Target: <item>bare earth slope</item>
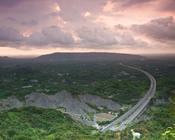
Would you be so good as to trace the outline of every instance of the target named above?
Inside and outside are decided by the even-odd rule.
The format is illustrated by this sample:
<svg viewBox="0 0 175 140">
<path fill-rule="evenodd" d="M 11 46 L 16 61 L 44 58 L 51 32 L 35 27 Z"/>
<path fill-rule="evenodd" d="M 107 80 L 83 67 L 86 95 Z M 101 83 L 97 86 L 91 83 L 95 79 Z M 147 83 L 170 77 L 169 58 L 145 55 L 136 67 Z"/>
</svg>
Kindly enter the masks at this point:
<svg viewBox="0 0 175 140">
<path fill-rule="evenodd" d="M 0 112 L 2 110 L 6 110 L 11 108 L 14 107 L 19 107 L 23 105 L 24 104 L 17 99 L 16 98 L 15 96 L 12 96 L 6 100 L 1 100 L 0 103 Z"/>
<path fill-rule="evenodd" d="M 79 96 L 81 100 L 80 102 L 77 98 L 73 98 L 71 95 L 71 93 L 69 93 L 65 90 L 59 92 L 54 95 L 47 95 L 43 93 L 32 93 L 26 96 L 26 100 L 24 104 L 24 106 L 33 106 L 47 108 L 51 108 L 64 107 L 68 113 L 76 114 L 79 115 L 84 116 L 89 119 L 91 118 L 83 111 L 85 110 L 89 112 L 95 112 L 95 109 L 94 109 L 90 107 L 86 104 L 83 102 L 88 102 L 95 105 L 100 106 L 100 105 L 107 106 L 107 108 L 114 110 L 118 110 L 122 107 L 120 105 L 108 99 L 103 99 L 97 96 L 87 94 L 85 95 L 79 95 Z M 0 111 L 2 110 L 9 109 L 13 107 L 18 107 L 23 106 L 23 103 L 21 102 L 13 96 L 13 97 L 10 98 L 6 100 L 1 100 L 0 103 Z"/>
<path fill-rule="evenodd" d="M 91 118 L 82 110 L 84 109 L 88 111 L 89 112 L 95 112 L 95 110 L 91 108 L 83 102 L 81 102 L 75 98 L 72 98 L 71 94 L 64 90 L 64 91 L 59 92 L 54 95 L 46 95 L 43 93 L 33 93 L 29 95 L 27 95 L 27 98 L 25 106 L 35 106 L 39 107 L 50 108 L 63 107 L 67 109 L 67 112 L 84 116 L 89 119 Z"/>
<path fill-rule="evenodd" d="M 79 95 L 79 97 L 82 101 L 90 103 L 97 106 L 102 106 L 100 105 L 105 106 L 108 108 L 112 110 L 118 110 L 122 107 L 120 105 L 111 100 L 107 99 L 103 99 L 97 96 L 88 94 L 84 94 L 86 95 Z"/>
</svg>

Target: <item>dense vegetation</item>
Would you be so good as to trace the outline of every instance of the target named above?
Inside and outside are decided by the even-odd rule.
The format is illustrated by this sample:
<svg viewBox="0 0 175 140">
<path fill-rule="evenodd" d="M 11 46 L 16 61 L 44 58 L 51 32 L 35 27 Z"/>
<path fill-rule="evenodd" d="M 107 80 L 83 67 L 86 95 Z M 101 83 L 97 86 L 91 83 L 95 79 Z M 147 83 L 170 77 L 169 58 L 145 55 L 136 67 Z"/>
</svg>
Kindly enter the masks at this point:
<svg viewBox="0 0 175 140">
<path fill-rule="evenodd" d="M 72 93 L 72 95 L 76 96 L 79 94 L 94 94 L 107 99 L 111 95 L 113 100 L 121 104 L 136 103 L 136 101 L 130 99 L 137 99 L 142 97 L 149 88 L 150 83 L 148 78 L 144 74 L 139 72 L 135 70 L 128 69 L 122 66 L 120 66 L 118 61 L 74 61 L 76 62 L 62 61 L 64 62 L 30 63 L 22 66 L 18 65 L 10 65 L 13 67 L 1 67 L 0 70 L 2 74 L 0 77 L 0 98 L 6 98 L 10 96 L 10 95 L 14 95 L 21 99 L 26 95 L 32 92 L 37 92 L 37 90 L 43 92 L 47 94 L 54 94 L 62 90 L 67 90 Z M 24 86 L 33 86 L 29 88 L 21 88 Z M 45 92 L 48 90 L 49 88 L 49 92 Z M 38 81 L 31 81 L 36 80 Z"/>
<path fill-rule="evenodd" d="M 149 88 L 150 82 L 148 78 L 142 73 L 119 65 L 119 61 L 107 61 L 63 61 L 41 62 L 30 63 L 19 65 L 12 64 L 8 65 L 0 64 L 0 98 L 6 98 L 12 95 L 16 95 L 17 97 L 22 99 L 24 96 L 33 92 L 43 92 L 47 94 L 54 94 L 62 90 L 67 90 L 72 93 L 72 95 L 76 96 L 79 94 L 94 94 L 100 96 L 104 98 L 112 97 L 111 99 L 121 104 L 133 104 L 138 101 L 133 99 L 140 99 L 146 92 Z M 151 60 L 146 60 L 132 61 L 128 61 L 122 62 L 131 66 L 138 67 L 152 74 L 155 78 L 157 82 L 157 91 L 155 97 L 159 97 L 168 90 L 172 90 L 175 89 L 175 62 L 172 60 Z M 24 86 L 33 86 L 29 88 L 21 88 Z M 31 81 L 36 80 L 38 81 Z"/>
<path fill-rule="evenodd" d="M 141 135 L 141 140 L 156 140 L 160 139 L 164 140 L 164 138 L 162 136 L 163 132 L 165 132 L 166 128 L 171 127 L 173 127 L 173 125 L 175 122 L 175 116 L 172 117 L 168 110 L 169 106 L 166 104 L 161 104 L 154 106 L 150 106 L 147 111 L 144 112 L 144 115 L 148 115 L 150 118 L 151 119 L 139 121 L 138 123 L 130 123 L 125 130 L 116 132 L 110 131 L 108 133 L 107 138 L 113 138 L 111 139 L 119 138 L 120 136 L 121 140 L 131 140 L 132 138 L 132 133 L 131 131 L 133 128 L 134 132 L 139 132 Z M 174 138 L 172 139 L 166 139 L 169 140 L 173 140 Z"/>
<path fill-rule="evenodd" d="M 23 64 L 17 63 L 5 64 L 0 62 L 0 99 L 5 99 L 14 94 L 19 100 L 24 100 L 24 96 L 33 92 L 43 92 L 46 94 L 54 94 L 65 89 L 70 92 L 75 97 L 79 94 L 92 94 L 111 99 L 120 104 L 129 104 L 134 105 L 146 93 L 149 88 L 150 82 L 148 78 L 142 73 L 119 65 L 119 61 L 107 61 L 60 61 L 24 63 Z M 160 139 L 162 134 L 166 129 L 168 127 L 173 127 L 174 119 L 168 111 L 167 105 L 154 105 L 154 99 L 152 99 L 152 106 L 147 110 L 146 115 L 151 116 L 150 120 L 140 122 L 135 124 L 131 123 L 126 129 L 121 132 L 113 132 L 109 131 L 102 134 L 94 133 L 98 131 L 89 126 L 86 126 L 74 121 L 67 115 L 53 109 L 47 109 L 32 107 L 23 107 L 6 110 L 0 112 L 0 139 L 8 140 L 13 139 L 19 140 L 52 139 L 110 139 L 114 139 L 131 140 L 132 138 L 131 129 L 142 134 L 141 140 L 151 140 Z M 157 82 L 157 88 L 155 98 L 163 98 L 168 100 L 168 91 L 172 91 L 175 90 L 175 60 L 149 60 L 127 61 L 122 62 L 125 64 L 145 70 L 154 76 Z M 97 109 L 97 106 L 90 104 L 88 105 Z M 124 111 L 120 110 L 120 115 L 124 113 Z M 100 124 L 106 123 L 105 121 Z"/>
<path fill-rule="evenodd" d="M 78 139 L 84 140 L 88 139 L 99 140 L 116 139 L 127 140 L 131 140 L 133 136 L 132 137 L 131 129 L 142 134 L 141 139 L 144 140 L 157 140 L 161 138 L 163 133 L 167 127 L 172 127 L 175 122 L 175 119 L 171 117 L 171 115 L 168 111 L 168 105 L 163 105 L 152 106 L 143 114 L 149 115 L 152 119 L 145 121 L 144 120 L 137 123 L 133 123 L 129 124 L 125 130 L 116 132 L 110 131 L 105 132 L 107 133 L 100 133 L 94 128 L 90 126 L 83 125 L 71 119 L 69 115 L 60 112 L 54 109 L 46 109 L 42 108 L 32 107 L 31 106 L 27 107 L 14 108 L 9 110 L 5 110 L 0 112 L 0 139 L 7 140 L 62 140 L 75 139 L 80 140 Z"/>
<path fill-rule="evenodd" d="M 141 62 L 139 61 L 133 61 L 125 62 L 125 64 L 135 67 L 139 67 L 139 68 L 144 70 L 148 72 L 153 75 L 156 80 L 157 83 L 156 96 L 153 97 L 157 98 L 155 97 L 161 97 L 162 94 L 166 92 L 171 90 L 175 90 L 175 58 L 171 58 L 173 59 L 157 60 L 145 60 Z"/>
<path fill-rule="evenodd" d="M 1 112 L 0 113 L 0 139 L 7 140 L 37 140 L 42 139 L 51 140 L 56 139 L 54 140 L 65 139 L 96 139 L 100 138 L 93 135 L 92 136 L 92 131 L 96 129 L 95 128 L 88 126 L 78 124 L 71 119 L 69 115 L 63 114 L 60 112 L 54 109 L 48 109 L 33 107 L 22 107 L 18 108 L 14 108 L 9 110 L 5 110 Z"/>
</svg>

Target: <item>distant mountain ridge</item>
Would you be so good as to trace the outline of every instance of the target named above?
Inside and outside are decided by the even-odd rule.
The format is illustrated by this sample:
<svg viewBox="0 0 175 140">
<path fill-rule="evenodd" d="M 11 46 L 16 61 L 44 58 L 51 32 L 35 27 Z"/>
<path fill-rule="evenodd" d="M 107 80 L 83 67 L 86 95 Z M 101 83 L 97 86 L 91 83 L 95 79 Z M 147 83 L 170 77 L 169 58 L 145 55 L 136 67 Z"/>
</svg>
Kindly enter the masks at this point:
<svg viewBox="0 0 175 140">
<path fill-rule="evenodd" d="M 139 55 L 128 54 L 114 53 L 95 52 L 83 53 L 61 53 L 57 52 L 59 53 L 55 53 L 44 55 L 42 55 L 38 57 L 32 58 L 13 58 L 5 56 L 3 57 L 0 56 L 0 64 L 7 64 L 5 63 L 14 64 L 20 64 L 30 62 L 34 62 L 40 61 L 38 62 L 47 61 L 63 61 L 67 60 L 70 61 L 83 60 L 87 61 L 85 60 L 134 60 L 147 59 L 147 57 Z"/>
<path fill-rule="evenodd" d="M 14 59 L 6 56 L 4 56 L 4 57 L 0 56 L 0 60 L 11 60 Z"/>
<path fill-rule="evenodd" d="M 121 60 L 136 59 L 136 60 L 141 59 L 145 59 L 146 57 L 138 55 L 127 54 L 113 53 L 107 53 L 95 52 L 91 52 L 89 53 L 56 53 L 44 55 L 42 55 L 36 58 L 34 58 L 35 60 L 44 61 L 52 61 L 50 60 L 54 61 L 73 60 Z"/>
</svg>

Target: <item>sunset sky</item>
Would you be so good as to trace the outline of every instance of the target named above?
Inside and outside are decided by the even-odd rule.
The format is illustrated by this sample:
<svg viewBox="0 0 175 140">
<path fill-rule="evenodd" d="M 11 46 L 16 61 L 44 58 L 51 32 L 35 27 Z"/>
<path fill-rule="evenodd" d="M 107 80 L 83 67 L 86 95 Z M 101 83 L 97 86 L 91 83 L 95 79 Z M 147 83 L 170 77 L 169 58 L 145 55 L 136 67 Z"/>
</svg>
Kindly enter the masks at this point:
<svg viewBox="0 0 175 140">
<path fill-rule="evenodd" d="M 29 55 L 38 55 L 47 54 L 55 52 L 105 52 L 128 53 L 132 54 L 155 53 L 175 53 L 175 0 L 0 0 L 0 56 Z"/>
</svg>

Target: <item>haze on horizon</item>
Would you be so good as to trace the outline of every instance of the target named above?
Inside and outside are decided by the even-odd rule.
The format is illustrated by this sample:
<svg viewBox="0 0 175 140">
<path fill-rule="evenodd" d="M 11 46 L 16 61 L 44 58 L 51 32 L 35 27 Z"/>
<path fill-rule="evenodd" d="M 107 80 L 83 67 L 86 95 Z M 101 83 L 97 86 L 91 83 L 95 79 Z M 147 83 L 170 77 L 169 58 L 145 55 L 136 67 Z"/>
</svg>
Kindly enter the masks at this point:
<svg viewBox="0 0 175 140">
<path fill-rule="evenodd" d="M 15 56 L 26 55 L 35 56 L 57 52 L 110 52 L 134 54 L 150 54 L 175 53 L 175 0 L 99 0 L 43 0 L 0 0 L 0 56 Z"/>
</svg>

